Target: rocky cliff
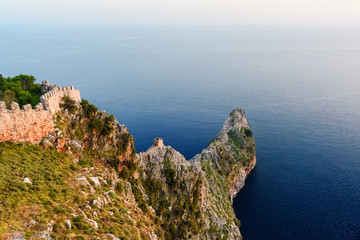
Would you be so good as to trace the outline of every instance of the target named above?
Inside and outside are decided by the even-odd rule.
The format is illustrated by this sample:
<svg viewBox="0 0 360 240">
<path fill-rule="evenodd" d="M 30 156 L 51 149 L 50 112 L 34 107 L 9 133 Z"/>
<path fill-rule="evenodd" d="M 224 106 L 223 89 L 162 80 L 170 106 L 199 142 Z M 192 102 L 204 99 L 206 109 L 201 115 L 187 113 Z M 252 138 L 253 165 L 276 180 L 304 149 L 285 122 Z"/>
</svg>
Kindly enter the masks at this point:
<svg viewBox="0 0 360 240">
<path fill-rule="evenodd" d="M 153 146 L 147 151 L 138 155 L 140 170 L 140 177 L 144 182 L 144 196 L 161 221 L 169 239 L 238 239 L 242 236 L 239 231 L 238 221 L 235 216 L 232 206 L 232 200 L 245 183 L 246 176 L 255 167 L 255 143 L 244 113 L 243 109 L 235 109 L 230 115 L 216 139 L 205 149 L 188 162 L 181 154 L 169 146 Z"/>
<path fill-rule="evenodd" d="M 232 199 L 243 186 L 247 174 L 255 167 L 255 142 L 243 110 L 237 109 L 231 112 L 221 131 L 208 147 L 189 161 L 170 146 L 164 145 L 162 139 L 156 139 L 153 146 L 143 153 L 135 154 L 134 140 L 125 126 L 120 124 L 112 115 L 98 111 L 96 107 L 84 100 L 80 103 L 69 99 L 67 103 L 60 104 L 59 110 L 54 116 L 54 132 L 43 139 L 39 145 L 0 143 L 0 237 L 7 239 L 185 239 L 240 239 L 239 224 L 232 207 Z"/>
</svg>

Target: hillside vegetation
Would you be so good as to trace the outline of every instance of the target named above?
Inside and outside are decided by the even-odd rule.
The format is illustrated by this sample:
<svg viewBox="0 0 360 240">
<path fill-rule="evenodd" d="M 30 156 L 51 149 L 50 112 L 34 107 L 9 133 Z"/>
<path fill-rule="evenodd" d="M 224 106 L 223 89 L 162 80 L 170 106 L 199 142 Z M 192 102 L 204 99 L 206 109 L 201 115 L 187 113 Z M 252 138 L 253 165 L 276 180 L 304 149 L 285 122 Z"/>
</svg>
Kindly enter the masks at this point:
<svg viewBox="0 0 360 240">
<path fill-rule="evenodd" d="M 4 101 L 9 109 L 9 107 L 12 102 L 17 102 L 21 106 L 28 104 L 31 104 L 33 107 L 40 102 L 40 97 L 42 94 L 40 90 L 39 84 L 34 83 L 37 80 L 33 76 L 21 74 L 17 76 L 10 78 L 12 77 L 4 78 L 0 73 L 0 101 Z"/>
</svg>

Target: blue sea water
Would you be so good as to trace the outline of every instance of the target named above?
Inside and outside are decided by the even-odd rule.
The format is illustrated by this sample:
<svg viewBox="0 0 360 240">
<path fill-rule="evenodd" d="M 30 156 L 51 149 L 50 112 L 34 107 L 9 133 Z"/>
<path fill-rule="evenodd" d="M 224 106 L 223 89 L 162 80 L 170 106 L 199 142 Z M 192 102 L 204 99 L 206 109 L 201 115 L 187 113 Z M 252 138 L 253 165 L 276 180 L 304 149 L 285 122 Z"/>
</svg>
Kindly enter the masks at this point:
<svg viewBox="0 0 360 240">
<path fill-rule="evenodd" d="M 21 73 L 34 75 L 39 81 L 46 80 L 59 85 L 72 85 L 81 90 L 82 97 L 115 116 L 120 122 L 125 124 L 136 139 L 136 149 L 143 152 L 151 145 L 154 138 L 160 136 L 164 138 L 164 142 L 183 153 L 187 159 L 200 152 L 217 135 L 230 111 L 238 106 L 244 109 L 256 139 L 257 166 L 247 180 L 244 188 L 234 201 L 235 212 L 242 223 L 240 229 L 245 239 L 360 239 L 360 26 L 193 26 L 111 25 L 0 25 L 0 73 L 6 76 L 13 76 Z"/>
</svg>

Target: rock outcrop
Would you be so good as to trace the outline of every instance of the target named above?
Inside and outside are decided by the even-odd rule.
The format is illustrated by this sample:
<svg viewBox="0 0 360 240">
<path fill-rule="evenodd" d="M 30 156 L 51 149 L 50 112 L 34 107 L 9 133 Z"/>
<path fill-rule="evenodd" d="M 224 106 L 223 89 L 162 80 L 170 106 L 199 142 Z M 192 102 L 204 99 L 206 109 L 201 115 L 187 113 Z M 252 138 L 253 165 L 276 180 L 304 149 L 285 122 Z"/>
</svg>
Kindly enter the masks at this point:
<svg viewBox="0 0 360 240">
<path fill-rule="evenodd" d="M 239 108 L 233 111 L 225 122 L 221 131 L 215 140 L 210 143 L 208 147 L 189 161 L 182 155 L 171 147 L 159 143 L 159 138 L 154 141 L 155 145 L 145 152 L 138 154 L 139 164 L 141 173 L 140 177 L 144 182 L 144 193 L 151 206 L 164 222 L 164 227 L 171 239 L 239 239 L 241 236 L 232 205 L 232 200 L 244 185 L 246 177 L 255 166 L 255 142 L 248 124 L 243 110 Z"/>
</svg>

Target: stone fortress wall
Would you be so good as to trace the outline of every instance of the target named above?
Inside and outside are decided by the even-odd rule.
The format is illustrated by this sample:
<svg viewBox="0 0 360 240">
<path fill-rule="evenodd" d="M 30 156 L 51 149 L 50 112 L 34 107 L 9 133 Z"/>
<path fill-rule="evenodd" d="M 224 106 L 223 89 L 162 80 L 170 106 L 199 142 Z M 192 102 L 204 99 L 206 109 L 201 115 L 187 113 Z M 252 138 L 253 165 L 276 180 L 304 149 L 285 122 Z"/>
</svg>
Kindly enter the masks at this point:
<svg viewBox="0 0 360 240">
<path fill-rule="evenodd" d="M 48 111 L 44 110 L 43 106 L 40 102 L 33 110 L 30 104 L 24 105 L 22 109 L 20 109 L 18 103 L 12 102 L 10 110 L 7 109 L 5 102 L 0 101 L 0 142 L 6 141 L 21 142 L 26 142 L 35 143 L 40 142 L 43 137 L 53 132 L 54 132 L 54 128 L 53 115 Z"/>
<path fill-rule="evenodd" d="M 60 108 L 59 104 L 61 100 L 61 98 L 67 95 L 72 99 L 78 102 L 82 101 L 81 100 L 80 96 L 80 92 L 79 90 L 75 90 L 73 86 L 69 87 L 64 87 L 54 86 L 50 91 L 41 96 L 40 100 L 44 107 L 44 109 L 49 111 L 53 113 L 54 114 L 60 110 Z"/>
<path fill-rule="evenodd" d="M 11 105 L 10 109 L 7 109 L 5 102 L 0 101 L 0 142 L 8 141 L 17 142 L 22 142 L 39 143 L 42 139 L 44 137 L 55 131 L 54 124 L 53 115 L 60 110 L 59 104 L 62 97 L 68 94 L 72 100 L 79 102 L 81 101 L 79 90 L 75 90 L 74 87 L 67 87 L 49 86 L 48 82 L 44 82 L 48 85 L 44 87 L 49 91 L 40 97 L 41 102 L 33 110 L 30 104 L 24 105 L 21 110 L 18 104 L 14 102 Z M 45 86 L 43 81 L 43 83 L 41 87 Z"/>
</svg>

